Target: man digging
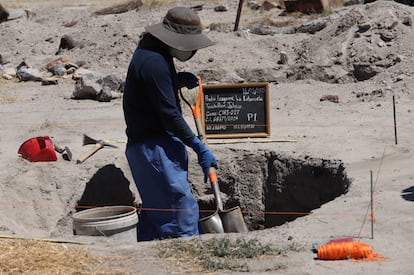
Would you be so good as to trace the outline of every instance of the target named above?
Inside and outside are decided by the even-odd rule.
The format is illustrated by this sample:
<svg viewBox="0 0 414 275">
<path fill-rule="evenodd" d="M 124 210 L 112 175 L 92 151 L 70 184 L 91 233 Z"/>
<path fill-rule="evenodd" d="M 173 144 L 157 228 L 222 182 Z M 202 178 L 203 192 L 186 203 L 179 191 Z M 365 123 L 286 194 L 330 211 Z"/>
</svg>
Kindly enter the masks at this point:
<svg viewBox="0 0 414 275">
<path fill-rule="evenodd" d="M 186 145 L 192 148 L 198 156 L 199 163 L 203 170 L 206 181 L 210 167 L 218 168 L 217 162 L 214 156 L 193 132 L 182 116 L 178 94 L 180 87 L 195 88 L 198 84 L 197 77 L 191 73 L 185 72 L 176 72 L 173 57 L 183 62 L 193 57 L 198 50 L 215 44 L 203 33 L 200 19 L 194 11 L 188 8 L 176 7 L 169 10 L 161 23 L 147 27 L 132 58 L 128 69 L 123 100 L 123 107 L 128 141 L 126 151 L 126 156 L 136 185 L 142 200 L 142 210 L 140 214 L 138 228 L 138 241 L 143 241 L 199 235 L 198 223 L 199 217 L 199 208 L 188 181 L 188 154 L 186 150 Z"/>
</svg>

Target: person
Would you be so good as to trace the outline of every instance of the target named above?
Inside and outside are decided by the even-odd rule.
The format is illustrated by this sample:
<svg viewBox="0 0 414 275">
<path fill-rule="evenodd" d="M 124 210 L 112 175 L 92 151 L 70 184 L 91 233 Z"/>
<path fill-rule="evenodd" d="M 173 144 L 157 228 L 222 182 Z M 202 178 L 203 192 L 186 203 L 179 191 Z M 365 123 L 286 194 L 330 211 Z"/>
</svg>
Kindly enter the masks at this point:
<svg viewBox="0 0 414 275">
<path fill-rule="evenodd" d="M 126 125 L 127 144 L 125 153 L 136 185 L 142 201 L 142 208 L 139 214 L 138 233 L 138 241 L 143 241 L 199 235 L 198 223 L 199 217 L 199 209 L 188 180 L 188 158 L 187 145 L 197 154 L 199 164 L 203 170 L 206 182 L 210 167 L 218 168 L 216 158 L 194 133 L 186 122 L 182 115 L 178 93 L 181 87 L 193 88 L 198 85 L 197 77 L 189 72 L 177 72 L 174 63 L 174 58 L 184 62 L 190 59 L 200 49 L 213 45 L 213 41 L 203 33 L 200 18 L 193 10 L 183 7 L 176 7 L 169 10 L 161 23 L 156 24 L 146 27 L 130 62 L 127 73 L 123 98 L 123 108 Z"/>
</svg>

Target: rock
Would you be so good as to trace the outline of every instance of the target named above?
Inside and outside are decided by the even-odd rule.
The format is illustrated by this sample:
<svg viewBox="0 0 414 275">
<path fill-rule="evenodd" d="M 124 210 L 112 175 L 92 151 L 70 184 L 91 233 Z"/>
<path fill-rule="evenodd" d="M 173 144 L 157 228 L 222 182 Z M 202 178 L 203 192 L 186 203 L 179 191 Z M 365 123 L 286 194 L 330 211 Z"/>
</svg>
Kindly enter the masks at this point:
<svg viewBox="0 0 414 275">
<path fill-rule="evenodd" d="M 70 61 L 70 59 L 64 56 L 62 56 L 58 58 L 53 60 L 46 64 L 45 68 L 48 70 L 50 69 L 50 67 L 54 66 L 59 63 L 69 63 Z"/>
<path fill-rule="evenodd" d="M 7 20 L 13 20 L 18 19 L 24 16 L 26 16 L 26 11 L 21 9 L 17 9 L 19 10 L 13 10 L 9 12 L 9 16 L 8 16 Z"/>
<path fill-rule="evenodd" d="M 286 52 L 282 51 L 280 53 L 280 57 L 279 55 L 280 58 L 278 62 L 278 64 L 287 64 L 288 62 L 288 57 Z"/>
<path fill-rule="evenodd" d="M 237 36 L 243 37 L 245 39 L 250 40 L 251 38 L 250 34 L 250 30 L 248 29 L 246 30 L 240 30 L 237 32 Z"/>
<path fill-rule="evenodd" d="M 224 5 L 219 5 L 214 7 L 214 11 L 219 12 L 227 12 L 228 10 L 228 8 Z"/>
<path fill-rule="evenodd" d="M 16 74 L 17 78 L 21 81 L 40 81 L 42 80 L 42 76 L 39 70 L 31 68 L 24 67 L 20 67 L 17 71 Z"/>
<path fill-rule="evenodd" d="M 58 80 L 53 78 L 44 78 L 43 80 L 42 78 L 41 84 L 46 86 L 47 85 L 58 85 Z"/>
<path fill-rule="evenodd" d="M 98 94 L 102 89 L 101 84 L 100 86 L 99 81 L 102 81 L 101 76 L 94 74 L 85 74 L 78 79 L 76 80 L 74 93 L 73 91 L 72 95 L 72 99 L 96 99 Z"/>
<path fill-rule="evenodd" d="M 302 24 L 297 27 L 296 28 L 296 32 L 302 33 L 306 33 L 313 34 L 325 28 L 326 26 L 326 20 L 322 19 L 317 19 L 319 20 L 313 20 L 313 21 Z"/>
<path fill-rule="evenodd" d="M 97 101 L 102 102 L 110 102 L 113 97 L 111 91 L 106 90 L 102 90 L 97 94 L 96 99 Z"/>
<path fill-rule="evenodd" d="M 306 14 L 321 13 L 324 11 L 329 9 L 329 0 L 291 0 L 289 1 L 284 1 L 284 4 L 286 8 L 286 12 L 301 12 Z"/>
<path fill-rule="evenodd" d="M 63 76 L 67 74 L 67 71 L 63 63 L 59 63 L 49 68 L 48 69 L 49 72 L 53 74 L 51 75 L 58 76 Z"/>
<path fill-rule="evenodd" d="M 14 77 L 16 77 L 16 70 L 13 68 L 7 67 L 3 67 L 3 76 L 5 79 L 9 79 L 9 80 Z"/>
<path fill-rule="evenodd" d="M 384 31 L 380 33 L 380 37 L 382 41 L 387 42 L 389 42 L 396 38 L 396 34 L 397 35 L 395 32 L 387 31 L 389 32 Z"/>
<path fill-rule="evenodd" d="M 98 83 L 100 83 L 105 90 L 105 88 L 111 91 L 119 91 L 121 90 L 122 82 L 123 80 L 118 77 L 117 76 L 112 74 L 112 75 L 105 76 L 105 77 L 98 81 Z"/>
<path fill-rule="evenodd" d="M 132 0 L 126 3 L 119 4 L 109 7 L 101 9 L 93 13 L 92 15 L 101 15 L 118 14 L 127 12 L 133 10 L 138 10 L 142 5 L 143 4 L 141 0 Z"/>
<path fill-rule="evenodd" d="M 359 81 L 362 81 L 370 79 L 378 73 L 371 64 L 355 64 L 353 65 L 354 69 L 353 73 L 354 77 Z"/>
<path fill-rule="evenodd" d="M 72 67 L 68 69 L 67 68 L 66 73 L 67 75 L 74 74 L 76 72 L 76 68 Z"/>
<path fill-rule="evenodd" d="M 407 26 L 412 26 L 412 18 L 408 16 L 404 17 L 402 20 L 402 24 L 406 25 Z"/>
<path fill-rule="evenodd" d="M 114 97 L 112 92 L 118 92 L 122 90 L 122 81 L 115 76 L 111 75 L 105 77 L 101 77 L 103 76 L 93 73 L 86 73 L 76 79 L 75 88 L 71 98 L 76 99 L 92 99 L 97 100 L 101 102 L 108 102 Z"/>
<path fill-rule="evenodd" d="M 9 17 L 9 13 L 8 12 L 1 4 L 0 2 L 0 23 L 6 21 L 7 21 L 8 17 Z"/>
<path fill-rule="evenodd" d="M 31 20 L 35 19 L 37 14 L 36 13 L 31 11 L 27 9 L 24 10 L 26 14 L 26 18 L 29 20 Z"/>
<path fill-rule="evenodd" d="M 368 22 L 362 22 L 358 24 L 358 32 L 362 33 L 367 31 L 371 28 L 371 24 Z"/>
<path fill-rule="evenodd" d="M 251 29 L 251 33 L 259 35 L 265 35 L 284 34 L 292 34 L 296 33 L 296 28 L 293 26 L 280 27 L 276 27 L 260 25 L 256 27 L 254 27 Z"/>
<path fill-rule="evenodd" d="M 398 21 L 397 18 L 393 17 L 389 17 L 384 20 L 383 24 L 386 29 L 393 29 L 398 25 Z"/>
<path fill-rule="evenodd" d="M 262 7 L 261 6 L 257 1 L 248 1 L 247 5 L 252 9 L 254 10 L 258 10 Z"/>
<path fill-rule="evenodd" d="M 406 78 L 404 74 L 400 74 L 397 76 L 396 77 L 394 81 L 395 82 L 397 82 L 402 81 Z"/>
<path fill-rule="evenodd" d="M 202 11 L 203 10 L 203 6 L 205 5 L 201 4 L 198 4 L 200 5 L 191 6 L 190 8 L 195 11 Z"/>
<path fill-rule="evenodd" d="M 81 43 L 75 41 L 71 36 L 67 35 L 63 35 L 60 42 L 58 50 L 56 53 L 56 55 L 59 55 L 62 51 L 63 50 L 68 49 L 66 50 L 70 50 L 78 46 L 81 46 Z"/>
<path fill-rule="evenodd" d="M 54 75 L 63 76 L 63 75 L 70 74 L 74 73 L 77 68 L 78 70 L 78 65 L 70 61 L 68 58 L 64 57 L 60 57 L 60 58 L 54 60 L 50 62 L 46 65 L 46 69 Z"/>
<path fill-rule="evenodd" d="M 320 100 L 321 101 L 329 101 L 335 103 L 339 103 L 339 96 L 337 95 L 325 95 L 321 97 Z"/>
<path fill-rule="evenodd" d="M 77 80 L 86 75 L 90 74 L 94 74 L 94 72 L 90 70 L 84 68 L 80 68 L 78 69 L 73 73 L 72 78 L 73 80 Z"/>
<path fill-rule="evenodd" d="M 10 75 L 3 73 L 2 76 L 4 79 L 9 80 L 13 79 L 14 78 Z"/>
<path fill-rule="evenodd" d="M 279 6 L 274 3 L 268 1 L 264 1 L 262 5 L 263 9 L 267 11 L 272 9 L 279 8 L 277 7 Z"/>
</svg>

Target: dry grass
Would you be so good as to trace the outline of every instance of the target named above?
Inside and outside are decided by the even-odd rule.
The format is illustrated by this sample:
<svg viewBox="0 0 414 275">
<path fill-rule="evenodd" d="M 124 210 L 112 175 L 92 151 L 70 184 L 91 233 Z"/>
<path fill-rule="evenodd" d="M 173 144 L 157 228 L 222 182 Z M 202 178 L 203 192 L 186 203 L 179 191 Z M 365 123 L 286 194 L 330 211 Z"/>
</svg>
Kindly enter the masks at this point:
<svg viewBox="0 0 414 275">
<path fill-rule="evenodd" d="M 18 102 L 24 101 L 24 99 L 18 97 L 4 96 L 0 96 L 0 103 L 5 102 L 7 103 Z"/>
<path fill-rule="evenodd" d="M 67 246 L 63 244 L 50 243 L 42 241 L 32 240 L 5 240 L 0 242 L 0 274 L 91 274 L 129 274 L 128 270 L 116 269 L 111 269 L 104 266 L 104 263 L 113 260 L 108 257 L 97 256 L 89 254 L 83 247 L 77 246 Z"/>
<path fill-rule="evenodd" d="M 164 258 L 173 258 L 177 260 L 177 264 L 184 268 L 188 268 L 197 269 L 198 273 L 213 272 L 221 270 L 244 272 L 250 272 L 249 261 L 260 257 L 267 256 L 273 257 L 286 253 L 282 250 L 268 246 L 270 245 L 263 245 L 256 239 L 247 240 L 243 239 L 230 240 L 229 238 L 215 238 L 205 241 L 198 239 L 187 241 L 180 239 L 163 242 L 159 247 L 159 255 Z M 278 270 L 287 268 L 286 264 L 276 263 L 271 270 Z M 187 265 L 191 262 L 191 268 Z"/>
<path fill-rule="evenodd" d="M 128 0 L 77 0 L 67 1 L 45 0 L 2 0 L 2 5 L 8 9 L 19 8 L 26 8 L 30 9 L 34 4 L 55 7 L 103 7 L 128 2 Z"/>
<path fill-rule="evenodd" d="M 31 127 L 29 131 L 32 132 L 36 132 L 40 130 L 51 129 L 63 127 L 65 126 L 58 123 L 59 122 L 49 121 L 47 118 L 44 122 L 39 125 L 38 125 Z"/>
</svg>

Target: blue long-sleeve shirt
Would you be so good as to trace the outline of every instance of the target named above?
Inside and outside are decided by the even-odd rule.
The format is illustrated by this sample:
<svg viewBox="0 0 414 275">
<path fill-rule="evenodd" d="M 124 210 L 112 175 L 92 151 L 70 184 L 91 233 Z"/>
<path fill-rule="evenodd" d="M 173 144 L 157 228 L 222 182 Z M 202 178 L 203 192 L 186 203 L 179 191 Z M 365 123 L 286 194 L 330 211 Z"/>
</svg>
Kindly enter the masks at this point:
<svg viewBox="0 0 414 275">
<path fill-rule="evenodd" d="M 172 57 L 162 52 L 143 48 L 137 48 L 132 58 L 128 69 L 123 98 L 123 107 L 126 124 L 126 132 L 128 139 L 128 143 L 143 141 L 147 139 L 165 136 L 175 136 L 182 140 L 187 145 L 193 140 L 195 135 L 182 116 L 178 95 L 177 77 Z"/>
</svg>

